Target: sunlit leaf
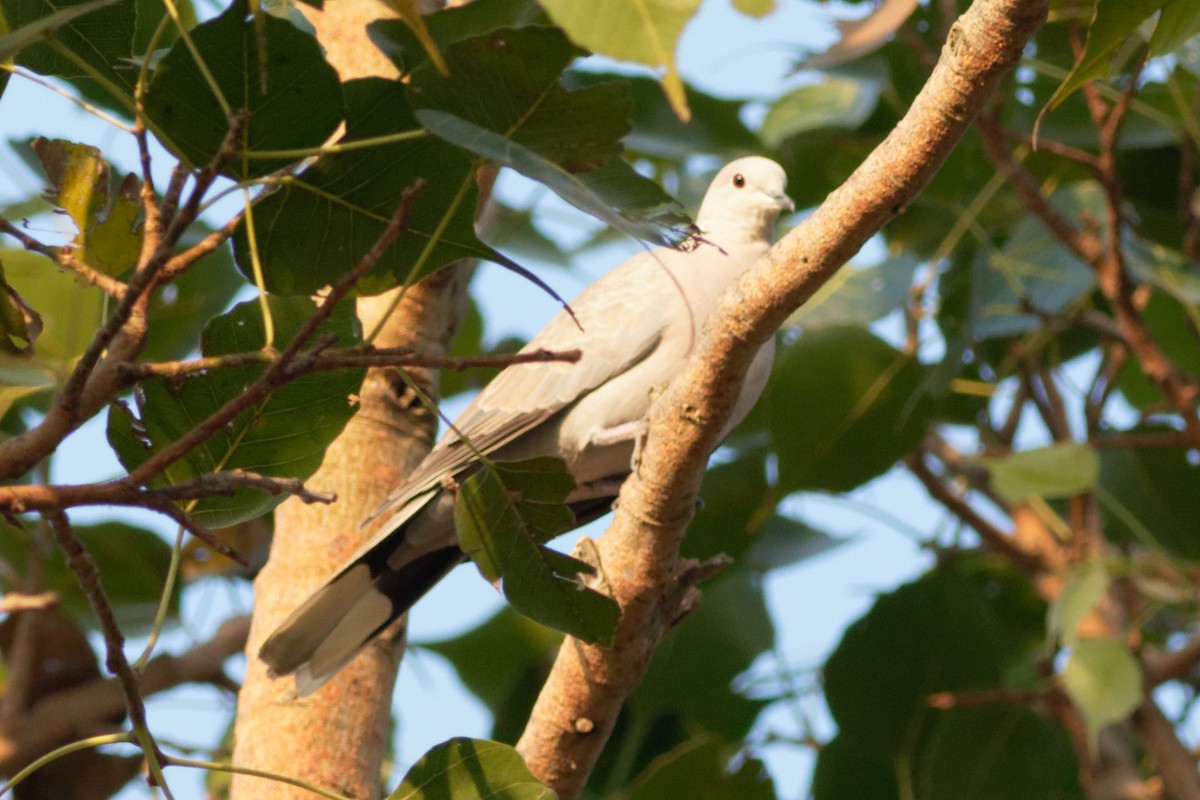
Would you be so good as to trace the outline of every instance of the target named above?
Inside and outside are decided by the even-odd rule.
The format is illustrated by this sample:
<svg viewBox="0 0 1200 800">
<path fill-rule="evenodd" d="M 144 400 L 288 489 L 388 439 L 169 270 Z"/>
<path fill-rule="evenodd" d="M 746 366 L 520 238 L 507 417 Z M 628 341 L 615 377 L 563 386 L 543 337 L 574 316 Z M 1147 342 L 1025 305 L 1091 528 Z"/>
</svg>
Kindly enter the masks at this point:
<svg viewBox="0 0 1200 800">
<path fill-rule="evenodd" d="M 417 761 L 394 792 L 389 796 L 389 800 L 551 800 L 558 795 L 538 781 L 513 747 L 492 741 L 462 738 L 455 738 L 434 747 Z"/>
<path fill-rule="evenodd" d="M 988 470 L 993 487 L 1007 502 L 1016 504 L 1035 496 L 1046 499 L 1071 497 L 1087 491 L 1096 485 L 1099 475 L 1099 455 L 1091 445 L 1071 442 L 1061 442 L 1043 447 L 994 458 L 980 459 L 980 464 Z"/>
<path fill-rule="evenodd" d="M 1094 748 L 1100 730 L 1107 725 L 1124 720 L 1143 702 L 1142 672 L 1137 660 L 1123 642 L 1114 638 L 1083 638 L 1074 643 L 1062 675 L 1063 685 L 1067 693 L 1084 717 L 1090 741 Z"/>
<path fill-rule="evenodd" d="M 1110 577 L 1101 562 L 1091 562 L 1072 572 L 1049 607 L 1046 621 L 1047 635 L 1051 642 L 1060 639 L 1069 646 L 1079 639 L 1078 627 L 1093 611 L 1110 586 Z"/>
<path fill-rule="evenodd" d="M 573 0 L 539 0 L 554 23 L 564 29 L 574 42 L 592 52 L 620 60 L 627 60 L 664 70 L 662 77 L 663 88 L 677 115 L 686 121 L 690 116 L 682 80 L 677 71 L 675 63 L 676 43 L 685 25 L 695 13 L 700 0 L 601 0 L 591 3 L 580 3 Z"/>
<path fill-rule="evenodd" d="M 105 274 L 116 275 L 129 271 L 136 263 L 142 247 L 140 181 L 130 173 L 116 186 L 111 186 L 111 167 L 98 148 L 58 139 L 52 140 L 38 137 L 30 143 L 51 184 L 50 199 L 65 211 L 75 224 L 77 232 L 73 242 L 85 264 Z"/>
<path fill-rule="evenodd" d="M 867 325 L 902 307 L 911 287 L 914 275 L 921 262 L 915 257 L 905 254 L 874 266 L 856 269 L 849 266 L 840 270 L 791 316 L 786 323 L 808 329 L 836 325 Z"/>
</svg>

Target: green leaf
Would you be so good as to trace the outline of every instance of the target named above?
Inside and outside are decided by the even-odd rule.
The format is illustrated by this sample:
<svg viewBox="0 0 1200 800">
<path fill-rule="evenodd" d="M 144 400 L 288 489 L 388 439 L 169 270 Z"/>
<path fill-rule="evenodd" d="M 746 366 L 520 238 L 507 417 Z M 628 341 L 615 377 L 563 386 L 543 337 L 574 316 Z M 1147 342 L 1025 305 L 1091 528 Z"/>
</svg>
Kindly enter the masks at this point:
<svg viewBox="0 0 1200 800">
<path fill-rule="evenodd" d="M 1109 58 L 1119 45 L 1132 36 L 1143 22 L 1166 4 L 1170 0 L 1096 0 L 1094 14 L 1088 29 L 1086 44 L 1075 65 L 1043 109 L 1041 115 L 1055 108 L 1067 97 L 1088 81 L 1107 74 Z"/>
<path fill-rule="evenodd" d="M 910 290 L 915 273 L 922 261 L 909 254 L 902 254 L 883 263 L 867 268 L 853 268 L 849 266 L 841 269 L 814 294 L 785 324 L 798 325 L 806 330 L 837 325 L 851 325 L 866 326 L 902 306 Z"/>
<path fill-rule="evenodd" d="M 9 60 L 26 46 L 40 41 L 47 35 L 83 16 L 104 7 L 114 4 L 117 0 L 92 0 L 79 5 L 69 6 L 9 32 L 0 37 L 0 62 Z"/>
<path fill-rule="evenodd" d="M 442 8 L 421 18 L 434 46 L 440 51 L 454 43 L 491 33 L 503 28 L 544 27 L 550 26 L 550 21 L 535 0 L 476 0 L 467 4 Z M 374 44 L 395 63 L 402 74 L 409 74 L 428 61 L 430 56 L 428 46 L 417 37 L 411 26 L 397 20 L 380 19 L 368 24 L 368 34 Z"/>
<path fill-rule="evenodd" d="M 1101 453 L 1100 484 L 1097 494 L 1105 521 L 1104 528 L 1106 535 L 1119 542 L 1138 542 L 1146 547 L 1165 550 L 1174 556 L 1200 562 L 1200 542 L 1195 534 L 1200 527 L 1200 511 L 1193 499 L 1192 489 L 1200 478 L 1200 467 L 1191 461 L 1185 448 L 1142 447 L 1138 448 L 1106 449 Z"/>
<path fill-rule="evenodd" d="M 558 796 L 535 778 L 515 749 L 498 742 L 464 738 L 454 738 L 432 748 L 410 769 L 397 789 L 389 796 L 389 800 L 549 800 Z"/>
<path fill-rule="evenodd" d="M 577 52 L 557 28 L 506 29 L 453 44 L 445 50 L 451 73 L 447 79 L 427 64 L 413 71 L 408 92 L 418 120 L 433 133 L 482 157 L 510 167 L 548 186 L 574 206 L 633 236 L 662 244 L 677 244 L 690 224 L 680 207 L 654 183 L 640 176 L 620 160 L 620 138 L 628 131 L 631 102 L 626 85 L 619 83 L 598 84 L 568 92 L 558 82 L 562 72 Z"/>
<path fill-rule="evenodd" d="M 927 576 L 878 599 L 867 615 L 852 625 L 824 667 L 826 700 L 840 730 L 885 757 L 911 757 L 917 731 L 936 714 L 927 704 L 929 694 L 940 691 L 967 691 L 994 687 L 1002 675 L 1004 637 L 986 598 L 977 586 L 951 564 L 944 564 Z"/>
<path fill-rule="evenodd" d="M 88 0 L 0 0 L 0 9 L 13 35 L 18 35 L 24 26 L 44 24 L 46 20 L 53 18 L 53 38 L 62 46 L 84 61 L 115 89 L 131 94 L 138 73 L 126 61 L 133 55 L 132 40 L 136 22 L 135 0 L 119 0 L 115 3 L 98 5 Z M 27 45 L 17 56 L 17 63 L 39 73 L 68 79 L 87 78 L 91 83 L 91 74 L 45 42 Z M 59 15 L 77 8 L 88 8 L 66 22 Z"/>
<path fill-rule="evenodd" d="M 35 341 L 43 328 L 43 323 L 41 318 L 6 281 L 2 262 L 0 262 L 0 354 L 15 356 L 29 356 L 33 354 Z M 7 408 L 0 407 L 0 418 L 7 412 Z"/>
<path fill-rule="evenodd" d="M 21 361 L 22 369 L 33 367 L 43 370 L 52 381 L 64 378 L 74 361 L 86 350 L 101 323 L 105 296 L 99 289 L 81 284 L 69 273 L 62 270 L 51 260 L 41 255 L 21 250 L 0 250 L 7 282 L 42 319 L 45 326 L 36 340 L 34 358 Z M 0 367 L 6 363 L 4 356 L 0 355 Z"/>
<path fill-rule="evenodd" d="M 1092 613 L 1110 586 L 1110 578 L 1102 563 L 1094 561 L 1074 570 L 1047 611 L 1046 627 L 1048 640 L 1052 643 L 1059 640 L 1069 646 L 1078 641 L 1078 625 Z"/>
<path fill-rule="evenodd" d="M 72 242 L 79 250 L 84 263 L 105 274 L 115 276 L 131 270 L 139 258 L 142 246 L 140 181 L 130 173 L 111 191 L 112 167 L 97 148 L 60 139 L 50 140 L 38 136 L 29 145 L 37 156 L 52 186 L 49 199 L 64 210 L 76 225 L 77 233 Z"/>
<path fill-rule="evenodd" d="M 348 273 L 375 243 L 400 204 L 402 192 L 421 178 L 428 184 L 412 204 L 406 229 L 357 288 L 364 293 L 376 293 L 423 277 L 460 258 L 480 258 L 516 266 L 477 239 L 474 229 L 476 194 L 473 163 L 461 150 L 419 131 L 400 83 L 379 78 L 347 82 L 343 87 L 347 108 L 347 131 L 342 143 L 410 131 L 412 139 L 327 156 L 253 206 L 266 288 L 273 293 L 310 295 Z M 239 268 L 249 278 L 253 273 L 245 223 L 235 232 L 234 247 Z"/>
<path fill-rule="evenodd" d="M 753 758 L 742 759 L 735 772 L 727 769 L 737 747 L 712 736 L 700 736 L 683 743 L 655 759 L 630 785 L 626 796 L 631 800 L 660 800 L 664 798 L 689 798 L 693 800 L 772 800 L 776 797 L 774 785 L 760 760 Z"/>
<path fill-rule="evenodd" d="M 1075 642 L 1062 675 L 1065 690 L 1083 716 L 1087 726 L 1090 744 L 1095 747 L 1099 732 L 1105 726 L 1126 719 L 1143 701 L 1142 673 L 1137 660 L 1122 641 L 1114 638 L 1082 638 Z"/>
<path fill-rule="evenodd" d="M 901 353 L 861 327 L 835 326 L 807 332 L 777 358 L 768 418 L 779 466 L 779 485 L 783 490 L 810 489 L 846 491 L 884 472 L 920 442 L 932 406 L 918 391 L 924 375 L 923 367 L 911 356 Z"/>
<path fill-rule="evenodd" d="M 1096 485 L 1099 477 L 1099 455 L 1091 445 L 1071 442 L 1062 442 L 1001 457 L 979 459 L 979 463 L 988 470 L 993 487 L 1008 503 L 1017 504 L 1035 496 L 1046 499 L 1067 498 L 1089 491 Z"/>
<path fill-rule="evenodd" d="M 516 610 L 545 625 L 592 643 L 610 643 L 620 613 L 615 601 L 579 583 L 578 575 L 594 573 L 592 566 L 543 547 L 540 543 L 573 526 L 574 518 L 563 502 L 575 485 L 560 458 L 539 458 L 516 462 L 484 464 L 479 471 L 461 483 L 455 508 L 455 519 L 460 545 L 486 579 L 499 585 Z"/>
<path fill-rule="evenodd" d="M 118 622 L 126 634 L 135 635 L 147 632 L 154 622 L 170 562 L 172 548 L 156 533 L 124 523 L 111 522 L 94 525 L 75 525 L 74 529 L 98 568 L 104 590 L 116 613 Z M 74 573 L 69 569 L 60 550 L 56 548 L 46 556 L 42 589 L 58 594 L 62 608 L 80 624 L 95 629 L 98 624 L 87 597 L 80 588 Z M 0 557 L 19 574 L 26 574 L 28 553 L 33 546 L 27 533 L 0 521 Z M 172 613 L 178 610 L 178 584 L 171 603 Z M 7 585 L 4 590 L 19 590 L 24 587 Z"/>
<path fill-rule="evenodd" d="M 812 785 L 813 800 L 843 800 L 848 797 L 857 800 L 896 800 L 900 795 L 895 768 L 891 760 L 882 756 L 873 749 L 842 730 L 818 752 Z"/>
<path fill-rule="evenodd" d="M 777 147 L 787 139 L 818 129 L 856 129 L 865 122 L 875 109 L 880 97 L 882 86 L 880 80 L 837 74 L 827 76 L 822 82 L 801 86 L 782 96 L 771 105 L 760 129 L 760 136 L 769 147 Z"/>
<path fill-rule="evenodd" d="M 1196 306 L 1178 300 L 1163 290 L 1153 290 L 1141 315 L 1151 336 L 1175 366 L 1192 374 L 1200 374 L 1200 339 L 1197 335 L 1193 320 L 1196 314 Z M 1155 382 L 1147 376 L 1136 359 L 1129 359 L 1118 375 L 1117 384 L 1124 398 L 1136 408 L 1142 409 L 1163 402 L 1163 396 Z"/>
<path fill-rule="evenodd" d="M 1078 781 L 1078 763 L 1069 738 L 1062 727 L 1043 718 L 1029 709 L 1014 705 L 995 705 L 977 708 L 954 709 L 942 716 L 921 753 L 916 778 L 916 795 L 924 800 L 1025 800 L 1040 798 L 1051 800 L 1083 800 L 1084 796 Z"/>
<path fill-rule="evenodd" d="M 1168 0 L 1161 8 L 1159 19 L 1150 41 L 1151 52 L 1158 56 L 1170 54 L 1182 47 L 1188 40 L 1200 33 L 1200 7 L 1188 0 Z"/>
<path fill-rule="evenodd" d="M 274 477 L 306 479 L 317 470 L 329 445 L 356 411 L 349 398 L 361 385 L 365 370 L 349 369 L 313 374 L 285 384 L 165 470 L 164 480 L 173 484 L 216 471 L 242 469 Z M 154 379 L 141 383 L 139 393 L 140 419 L 135 423 L 131 413 L 121 405 L 110 406 L 107 437 L 126 469 L 131 470 L 193 429 L 201 421 L 244 392 L 264 371 L 264 366 L 216 369 L 179 380 Z M 208 357 L 258 351 L 265 341 L 259 303 L 251 300 L 210 321 L 202 337 L 202 353 Z M 267 512 L 287 497 L 244 487 L 228 497 L 214 497 L 198 500 L 191 514 L 208 527 L 225 527 Z M 317 308 L 308 298 L 269 297 L 277 344 L 289 341 Z M 359 341 L 358 324 L 351 304 L 343 305 L 317 329 L 316 336 L 333 334 L 339 347 Z"/>
<path fill-rule="evenodd" d="M 675 48 L 684 26 L 698 10 L 700 0 L 601 0 L 591 3 L 581 3 L 574 0 L 539 0 L 553 22 L 564 30 L 574 43 L 597 54 L 663 69 L 662 82 L 664 91 L 677 115 L 686 122 L 690 116 L 682 80 L 675 67 Z"/>
<path fill-rule="evenodd" d="M 318 147 L 329 137 L 343 120 L 341 88 L 335 71 L 324 59 L 316 40 L 290 23 L 268 14 L 257 15 L 258 23 L 250 16 L 246 0 L 235 0 L 223 14 L 191 30 L 190 37 L 212 75 L 221 97 L 215 96 L 185 42 L 179 40 L 159 62 L 145 98 L 146 112 L 168 138 L 167 146 L 193 166 L 203 166 L 216 158 L 227 135 L 230 121 L 220 99 L 234 112 L 247 111 L 249 118 L 239 146 L 244 150 L 224 168 L 226 174 L 243 179 L 266 175 L 300 161 L 295 157 L 249 159 L 246 152 Z M 260 23 L 267 63 L 259 62 L 259 40 L 256 28 Z"/>
<path fill-rule="evenodd" d="M 1002 247 L 981 249 L 973 267 L 971 331 L 978 340 L 1024 333 L 1042 325 L 1042 314 L 1056 314 L 1087 295 L 1095 285 L 1094 271 L 1060 243 L 1038 220 L 1025 216 L 1016 225 Z M 1055 194 L 1051 202 L 1072 219 L 1090 213 L 1096 219 L 1103 219 L 1102 197 L 1096 183 L 1071 184 Z"/>
<path fill-rule="evenodd" d="M 230 247 L 220 247 L 194 264 L 160 291 L 154 293 L 149 303 L 146 347 L 141 356 L 148 360 L 173 360 L 185 358 L 194 351 L 205 325 L 210 319 L 228 308 L 235 295 L 247 286 L 235 265 Z M 202 222 L 194 223 L 181 241 L 182 247 L 190 247 L 213 230 Z"/>
</svg>

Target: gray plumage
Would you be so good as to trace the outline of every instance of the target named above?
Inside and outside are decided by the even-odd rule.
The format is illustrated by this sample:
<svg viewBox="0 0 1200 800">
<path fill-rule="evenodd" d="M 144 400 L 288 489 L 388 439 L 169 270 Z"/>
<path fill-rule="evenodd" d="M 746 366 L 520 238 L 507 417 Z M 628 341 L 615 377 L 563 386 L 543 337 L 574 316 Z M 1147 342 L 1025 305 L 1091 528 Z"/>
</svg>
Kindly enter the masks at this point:
<svg viewBox="0 0 1200 800">
<path fill-rule="evenodd" d="M 779 212 L 792 209 L 782 168 L 766 158 L 748 157 L 729 163 L 713 179 L 696 219 L 703 240 L 691 251 L 660 249 L 636 255 L 592 284 L 571 305 L 576 319 L 561 311 L 523 350 L 581 350 L 577 363 L 545 362 L 509 366 L 490 382 L 401 486 L 366 521 L 382 520 L 377 533 L 271 635 L 259 653 L 276 675 L 295 673 L 298 692 L 305 694 L 320 686 L 461 560 L 453 522 L 453 494 L 442 489 L 446 478 L 461 479 L 472 472 L 478 451 L 501 461 L 556 454 L 565 460 L 579 487 L 566 499 L 580 524 L 605 512 L 630 469 L 635 444 L 654 391 L 670 382 L 682 369 L 722 292 L 769 249 Z M 774 343 L 767 343 L 754 361 L 726 432 L 749 412 L 769 377 Z"/>
</svg>

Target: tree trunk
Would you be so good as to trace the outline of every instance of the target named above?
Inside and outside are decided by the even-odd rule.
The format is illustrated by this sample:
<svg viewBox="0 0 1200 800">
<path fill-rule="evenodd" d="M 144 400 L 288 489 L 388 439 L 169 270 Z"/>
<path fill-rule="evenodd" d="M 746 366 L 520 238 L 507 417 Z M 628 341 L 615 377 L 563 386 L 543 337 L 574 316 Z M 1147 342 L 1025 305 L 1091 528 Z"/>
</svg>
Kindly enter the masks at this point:
<svg viewBox="0 0 1200 800">
<path fill-rule="evenodd" d="M 247 650 L 247 676 L 239 697 L 233 763 L 288 777 L 356 798 L 374 798 L 380 795 L 380 771 L 390 732 L 390 700 L 403 648 L 402 628 L 382 637 L 312 696 L 295 699 L 292 679 L 271 680 L 256 654 L 264 639 L 340 562 L 358 548 L 368 532 L 360 528 L 361 520 L 396 486 L 430 449 L 437 421 L 394 372 L 370 369 L 361 393 L 359 411 L 329 450 L 319 471 L 307 483 L 315 489 L 337 492 L 338 501 L 331 505 L 306 505 L 292 498 L 279 507 L 270 559 L 255 582 L 255 609 Z M 461 315 L 469 269 L 452 266 L 409 289 L 375 343 L 382 347 L 411 346 L 427 354 L 444 354 Z M 389 13 L 376 0 L 338 0 L 322 14 L 304 7 L 342 80 L 371 75 L 396 76 L 395 68 L 365 37 L 365 23 Z M 309 800 L 309 791 L 267 779 L 238 775 L 231 786 L 233 800 Z M 358 301 L 364 330 L 371 330 L 395 297 L 392 293 Z M 412 375 L 432 397 L 437 397 L 435 374 L 412 370 Z"/>
</svg>

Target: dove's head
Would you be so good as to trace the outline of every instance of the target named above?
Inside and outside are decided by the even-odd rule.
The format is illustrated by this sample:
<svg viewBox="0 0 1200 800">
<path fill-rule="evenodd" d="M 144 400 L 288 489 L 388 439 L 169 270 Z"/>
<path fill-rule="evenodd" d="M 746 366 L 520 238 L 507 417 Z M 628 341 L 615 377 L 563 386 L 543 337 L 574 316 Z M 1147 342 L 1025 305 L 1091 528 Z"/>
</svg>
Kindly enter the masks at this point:
<svg viewBox="0 0 1200 800">
<path fill-rule="evenodd" d="M 794 203 L 786 194 L 787 177 L 782 167 L 772 160 L 761 157 L 745 157 L 729 163 L 716 174 L 704 198 L 696 222 L 703 233 L 719 233 L 725 235 L 743 234 L 750 237 L 771 239 L 774 227 L 780 213 L 784 211 L 794 211 Z"/>
</svg>

